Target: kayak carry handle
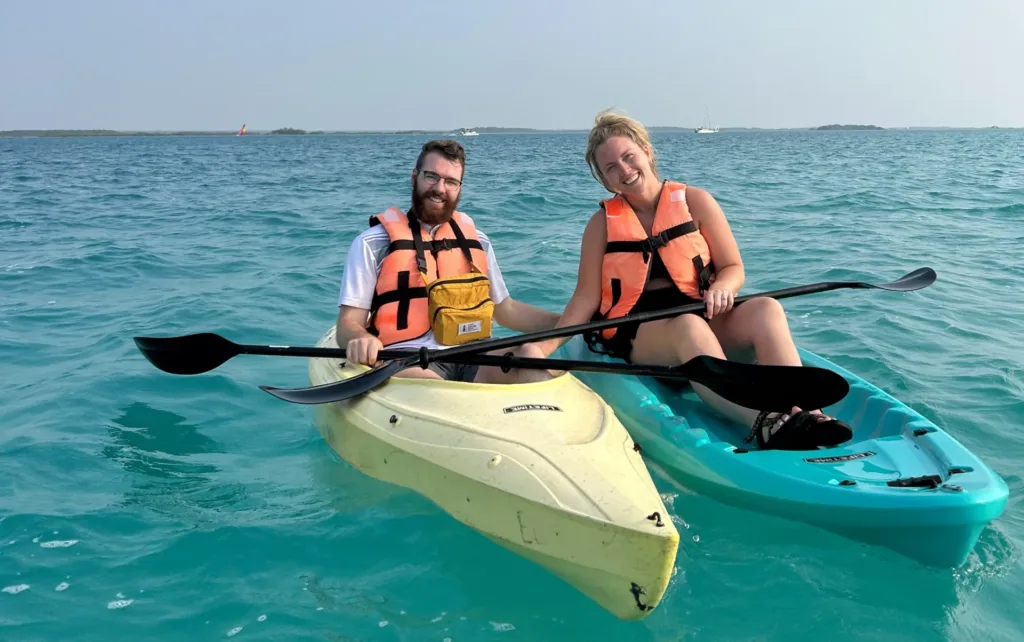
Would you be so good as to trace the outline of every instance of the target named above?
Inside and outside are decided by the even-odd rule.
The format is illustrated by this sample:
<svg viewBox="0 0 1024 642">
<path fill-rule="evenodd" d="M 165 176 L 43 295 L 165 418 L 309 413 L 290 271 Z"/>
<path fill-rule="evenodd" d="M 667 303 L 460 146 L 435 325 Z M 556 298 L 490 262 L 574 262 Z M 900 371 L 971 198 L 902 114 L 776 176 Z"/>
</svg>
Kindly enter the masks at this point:
<svg viewBox="0 0 1024 642">
<path fill-rule="evenodd" d="M 891 487 L 909 487 L 932 488 L 936 488 L 944 482 L 939 475 L 925 475 L 923 476 L 906 478 L 889 481 L 886 484 Z"/>
</svg>

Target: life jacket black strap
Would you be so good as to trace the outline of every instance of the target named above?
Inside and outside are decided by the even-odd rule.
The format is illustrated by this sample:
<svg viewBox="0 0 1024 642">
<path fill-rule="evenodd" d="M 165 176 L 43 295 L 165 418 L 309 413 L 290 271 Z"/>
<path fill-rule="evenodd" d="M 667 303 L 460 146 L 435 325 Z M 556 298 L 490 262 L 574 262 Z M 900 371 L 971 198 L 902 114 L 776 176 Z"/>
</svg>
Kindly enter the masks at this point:
<svg viewBox="0 0 1024 642">
<path fill-rule="evenodd" d="M 398 305 L 396 329 L 400 331 L 408 328 L 408 319 L 410 306 L 413 295 L 409 286 L 410 274 L 406 271 L 402 271 L 399 275 L 397 292 L 404 295 L 399 298 Z"/>
<path fill-rule="evenodd" d="M 469 250 L 475 249 L 483 251 L 483 247 L 480 241 L 475 239 L 467 239 L 453 218 L 450 223 L 457 238 L 425 241 L 420 235 L 421 242 L 435 255 L 440 252 L 454 249 L 462 248 L 467 259 L 472 263 L 472 255 Z M 387 250 L 388 254 L 398 250 L 416 250 L 415 237 L 411 240 L 395 240 L 390 242 Z M 381 224 L 379 218 L 375 215 L 369 218 L 370 227 Z M 410 211 L 410 219 L 415 217 L 414 213 Z M 410 221 L 410 228 L 413 226 Z"/>
<path fill-rule="evenodd" d="M 656 235 L 651 236 L 643 240 L 623 241 L 611 241 L 606 244 L 605 253 L 624 252 L 640 252 L 646 255 L 652 254 L 659 248 L 664 246 L 673 239 L 698 231 L 693 220 L 670 227 Z"/>
<path fill-rule="evenodd" d="M 412 241 L 416 254 L 417 266 L 420 272 L 425 274 L 427 270 L 424 247 L 429 244 L 433 255 L 437 259 L 437 253 L 442 250 L 454 249 L 456 247 L 460 248 L 468 263 L 472 266 L 473 262 L 471 247 L 482 249 L 482 245 L 477 240 L 470 243 L 453 217 L 448 222 L 456 238 L 454 240 L 448 239 L 425 241 L 422 237 L 420 225 L 414 211 L 410 210 L 408 217 L 411 232 L 413 237 Z M 397 241 L 388 246 L 390 252 L 392 247 Z"/>
<path fill-rule="evenodd" d="M 600 335 L 600 331 L 591 331 L 583 334 L 584 340 L 590 350 L 595 353 L 611 356 L 615 356 L 612 350 L 608 349 L 605 345 Z M 592 315 L 590 320 L 591 322 L 605 319 L 605 315 L 601 314 L 600 310 L 596 310 Z"/>
<path fill-rule="evenodd" d="M 612 296 L 611 307 L 608 309 L 614 308 L 615 306 L 621 298 L 622 290 L 622 283 L 621 279 L 615 278 L 611 278 L 611 292 Z"/>
<path fill-rule="evenodd" d="M 397 288 L 393 291 L 382 293 L 375 292 L 371 304 L 371 327 L 376 317 L 377 311 L 383 306 L 390 303 L 398 303 L 397 330 L 405 330 L 408 326 L 408 317 L 411 303 L 414 299 L 427 297 L 426 287 L 410 287 L 410 271 L 400 271 L 397 278 Z"/>
<path fill-rule="evenodd" d="M 470 249 L 469 242 L 454 218 L 452 218 L 449 223 L 456 238 L 456 243 L 461 249 L 468 263 L 472 266 L 473 264 L 473 258 Z M 476 245 L 480 245 L 478 241 Z M 481 245 L 479 249 L 483 249 Z"/>
<path fill-rule="evenodd" d="M 408 220 L 413 239 L 412 240 L 416 254 L 417 267 L 420 273 L 426 274 L 427 270 L 427 265 L 425 255 L 424 244 L 420 224 L 413 211 L 409 211 Z"/>
<path fill-rule="evenodd" d="M 409 287 L 409 279 L 410 272 L 406 271 L 400 271 L 398 277 L 398 289 L 383 293 L 375 293 L 371 303 L 371 310 L 375 311 L 386 304 L 419 298 L 424 298 L 427 296 L 426 287 Z"/>
<path fill-rule="evenodd" d="M 705 266 L 701 255 L 696 255 L 692 260 L 697 276 L 699 294 L 702 298 L 708 288 L 709 290 L 711 283 L 711 276 L 715 271 L 713 261 Z"/>
<path fill-rule="evenodd" d="M 460 248 L 458 239 L 441 239 L 439 240 L 423 241 L 425 246 L 429 248 L 432 253 Z M 395 240 L 389 244 L 387 252 L 391 253 L 397 250 L 415 250 L 415 245 L 413 240 Z M 482 244 L 477 240 L 472 240 L 466 239 L 467 248 L 483 250 Z"/>
</svg>

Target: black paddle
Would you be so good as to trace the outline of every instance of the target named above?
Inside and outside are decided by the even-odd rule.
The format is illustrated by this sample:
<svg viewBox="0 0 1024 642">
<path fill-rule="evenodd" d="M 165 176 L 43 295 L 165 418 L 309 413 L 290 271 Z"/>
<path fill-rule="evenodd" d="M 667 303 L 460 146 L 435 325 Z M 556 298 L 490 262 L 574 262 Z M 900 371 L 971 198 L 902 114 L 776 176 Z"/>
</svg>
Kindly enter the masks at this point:
<svg viewBox="0 0 1024 642">
<path fill-rule="evenodd" d="M 615 327 L 632 322 L 648 322 L 706 310 L 706 303 L 700 302 L 666 309 L 635 314 L 627 316 L 523 334 L 505 338 L 478 341 L 445 349 L 449 356 L 478 353 L 503 349 L 537 341 L 568 336 Z M 734 306 L 754 298 L 764 297 L 779 299 L 845 288 L 874 289 L 903 292 L 921 289 L 930 285 L 936 280 L 936 272 L 930 268 L 919 268 L 890 283 L 874 284 L 863 282 L 824 282 L 737 297 L 734 301 Z"/>
<path fill-rule="evenodd" d="M 429 360 L 436 360 L 442 352 L 446 361 L 453 361 L 457 356 L 503 349 L 541 340 L 569 336 L 616 326 L 635 321 L 645 322 L 678 316 L 682 314 L 703 311 L 707 306 L 703 303 L 695 303 L 662 310 L 649 312 L 513 336 L 506 338 L 478 341 L 441 350 L 432 350 L 420 363 L 424 368 Z M 756 297 L 785 298 L 845 288 L 864 289 L 876 289 L 901 292 L 914 291 L 931 285 L 936 279 L 936 272 L 931 268 L 926 267 L 917 269 L 890 283 L 874 284 L 863 282 L 829 281 L 738 297 L 734 300 L 734 306 Z M 352 397 L 346 389 L 350 386 L 360 394 L 372 388 L 365 388 L 371 383 L 378 385 L 389 378 L 375 370 L 328 385 L 334 387 L 329 389 L 325 385 L 317 394 L 319 399 L 328 399 L 330 395 L 337 395 L 336 400 Z M 403 368 L 416 364 L 414 360 L 404 362 Z M 265 390 L 280 392 L 277 388 L 261 387 Z M 360 379 L 366 377 L 368 381 L 360 383 Z"/>
<path fill-rule="evenodd" d="M 451 362 L 514 368 L 543 369 L 637 375 L 688 380 L 705 386 L 723 398 L 747 408 L 786 412 L 794 405 L 806 408 L 823 408 L 839 401 L 849 392 L 849 385 L 845 378 L 830 370 L 815 367 L 755 365 L 700 356 L 678 366 L 647 366 L 636 364 L 599 362 L 492 355 L 466 355 L 452 357 Z M 265 391 L 282 400 L 300 404 L 317 404 L 338 401 L 364 393 L 402 368 L 417 365 L 414 357 L 408 365 L 405 360 L 391 362 L 387 365 L 351 379 L 360 379 L 368 383 L 342 390 L 334 383 L 295 389 L 259 386 Z M 435 361 L 448 361 L 443 355 Z"/>
<path fill-rule="evenodd" d="M 614 327 L 631 322 L 645 322 L 668 318 L 705 309 L 705 303 L 695 303 L 672 308 L 497 339 L 485 340 L 438 350 L 422 350 L 414 357 L 407 351 L 382 351 L 377 354 L 380 360 L 398 359 L 387 365 L 339 382 L 317 386 L 319 398 L 327 400 L 341 400 L 373 389 L 404 368 L 418 364 L 422 367 L 435 360 L 454 361 L 454 357 L 504 349 L 536 341 L 567 336 Z M 162 370 L 177 374 L 196 374 L 210 370 L 239 354 L 250 354 L 339 358 L 344 352 L 337 349 L 272 346 L 241 345 L 209 333 L 169 338 L 135 338 L 136 344 L 150 362 Z M 857 282 L 830 281 L 743 296 L 735 299 L 734 306 L 757 297 L 785 298 L 845 288 L 870 289 L 905 292 L 927 287 L 936 280 L 936 272 L 930 268 L 920 268 L 890 283 L 880 284 Z M 263 387 L 267 392 L 280 389 Z"/>
<path fill-rule="evenodd" d="M 154 366 L 169 373 L 189 375 L 207 372 L 240 354 L 281 356 L 344 358 L 344 354 L 330 348 L 249 345 L 237 344 L 211 332 L 168 338 L 135 337 L 134 341 L 141 352 Z M 566 336 L 613 327 L 634 321 L 646 322 L 703 310 L 706 304 L 696 303 L 673 308 L 525 334 L 505 338 L 479 341 L 442 350 L 429 350 L 427 361 L 434 360 L 442 353 L 447 357 L 504 349 L 535 341 Z M 843 288 L 871 288 L 892 291 L 912 291 L 926 287 L 935 281 L 936 273 L 930 268 L 920 268 L 890 283 L 876 284 L 861 282 L 826 282 L 737 297 L 734 306 L 756 297 L 784 298 Z M 387 360 L 411 357 L 413 353 L 407 350 L 383 350 L 378 353 L 378 360 Z"/>
<path fill-rule="evenodd" d="M 308 347 L 272 346 L 237 344 L 215 333 L 201 333 L 176 337 L 135 337 L 134 341 L 146 359 L 159 369 L 172 374 L 189 375 L 205 373 L 218 367 L 232 358 L 241 354 L 258 355 L 305 357 L 346 358 L 344 349 Z M 378 353 L 378 360 L 383 361 L 412 358 L 419 362 L 420 351 L 406 350 L 383 350 Z"/>
<path fill-rule="evenodd" d="M 792 366 L 761 366 L 700 357 L 680 366 L 670 367 L 620 363 L 528 358 L 493 355 L 449 355 L 442 351 L 428 360 L 501 367 L 596 372 L 690 380 L 704 385 L 724 398 L 746 407 L 787 411 L 792 406 L 819 408 L 834 404 L 847 394 L 849 387 L 844 377 L 826 369 Z M 332 348 L 241 345 L 215 334 L 205 333 L 171 338 L 136 338 L 135 342 L 145 357 L 159 369 L 175 374 L 197 374 L 214 369 L 231 358 L 240 354 L 316 357 L 341 359 L 347 357 L 344 349 Z M 386 364 L 347 380 L 352 384 L 341 388 L 335 383 L 297 389 L 285 389 L 267 386 L 260 388 L 279 398 L 293 403 L 308 404 L 325 403 L 350 398 L 372 390 L 403 369 L 420 364 L 421 357 L 431 351 L 385 350 L 378 353 L 381 361 L 393 359 Z"/>
</svg>

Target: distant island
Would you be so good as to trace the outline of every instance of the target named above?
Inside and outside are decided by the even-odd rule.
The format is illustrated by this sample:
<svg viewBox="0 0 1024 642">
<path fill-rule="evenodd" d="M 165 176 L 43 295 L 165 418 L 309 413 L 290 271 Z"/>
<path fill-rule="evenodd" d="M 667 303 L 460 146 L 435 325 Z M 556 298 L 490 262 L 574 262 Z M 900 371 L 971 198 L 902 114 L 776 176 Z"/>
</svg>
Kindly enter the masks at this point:
<svg viewBox="0 0 1024 642">
<path fill-rule="evenodd" d="M 323 131 L 319 131 L 307 132 L 306 130 L 291 128 L 281 128 L 279 129 L 273 130 L 269 133 L 272 135 L 320 135 L 326 133 Z"/>
<path fill-rule="evenodd" d="M 467 130 L 474 131 L 478 133 L 528 133 L 550 131 L 557 131 L 555 130 L 544 130 L 529 128 L 501 127 L 479 127 L 475 128 L 466 128 Z M 409 135 L 413 134 L 422 135 L 428 134 L 433 135 L 437 134 L 458 136 L 460 132 L 449 130 L 420 130 L 402 130 L 391 132 L 364 132 L 367 133 L 391 133 L 399 135 Z"/>
<path fill-rule="evenodd" d="M 479 133 L 527 133 L 545 131 L 532 128 L 499 127 L 479 127 L 473 129 Z"/>
<path fill-rule="evenodd" d="M 873 125 L 847 125 L 832 124 L 828 125 L 825 125 L 814 128 L 814 130 L 882 130 L 885 128 Z"/>
</svg>

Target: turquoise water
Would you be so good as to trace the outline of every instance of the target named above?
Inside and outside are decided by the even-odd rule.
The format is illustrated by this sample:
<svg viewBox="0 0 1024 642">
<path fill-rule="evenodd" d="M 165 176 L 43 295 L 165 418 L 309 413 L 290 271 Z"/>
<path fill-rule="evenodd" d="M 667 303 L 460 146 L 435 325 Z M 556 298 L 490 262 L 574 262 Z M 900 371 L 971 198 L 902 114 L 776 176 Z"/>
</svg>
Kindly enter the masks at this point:
<svg viewBox="0 0 1024 642">
<path fill-rule="evenodd" d="M 130 337 L 214 331 L 240 342 L 311 345 L 335 319 L 337 289 L 349 243 L 373 212 L 408 202 L 409 170 L 424 136 L 137 138 L 0 140 L 0 636 L 5 640 L 217 639 L 282 640 L 811 640 L 1017 640 L 1024 629 L 1019 597 L 1024 591 L 1024 481 L 1024 305 L 1020 296 L 1024 270 L 1024 132 L 887 132 L 664 134 L 655 137 L 662 174 L 711 189 L 731 220 L 748 272 L 744 294 L 837 278 L 885 282 L 923 265 L 937 269 L 937 284 L 909 295 L 846 290 L 783 301 L 798 343 L 886 389 L 948 430 L 1003 476 L 1012 491 L 1005 515 L 986 529 L 969 561 L 959 570 L 927 569 L 881 549 L 860 545 L 802 525 L 720 505 L 656 477 L 682 536 L 676 575 L 660 608 L 641 623 L 619 622 L 558 580 L 464 527 L 417 495 L 365 477 L 334 456 L 314 429 L 309 408 L 279 402 L 256 388 L 260 384 L 299 386 L 307 381 L 305 359 L 242 356 L 201 377 L 177 377 L 157 371 L 136 352 Z M 462 206 L 492 238 L 514 297 L 559 311 L 574 286 L 579 233 L 603 193 L 583 163 L 584 133 L 464 138 L 469 158 Z"/>
</svg>

